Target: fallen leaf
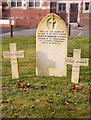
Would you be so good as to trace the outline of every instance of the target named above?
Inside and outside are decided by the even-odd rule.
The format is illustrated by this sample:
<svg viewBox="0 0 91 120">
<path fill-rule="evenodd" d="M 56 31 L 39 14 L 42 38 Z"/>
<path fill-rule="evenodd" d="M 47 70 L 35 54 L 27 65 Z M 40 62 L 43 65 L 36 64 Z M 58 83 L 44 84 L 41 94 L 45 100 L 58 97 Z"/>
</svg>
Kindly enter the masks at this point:
<svg viewBox="0 0 91 120">
<path fill-rule="evenodd" d="M 38 89 L 38 87 L 33 88 L 36 89 Z"/>
<path fill-rule="evenodd" d="M 40 100 L 36 100 L 36 102 L 40 102 Z"/>
<path fill-rule="evenodd" d="M 30 91 L 30 89 L 28 87 L 26 91 Z"/>
<path fill-rule="evenodd" d="M 35 99 L 30 99 L 33 101 L 35 101 Z"/>
<path fill-rule="evenodd" d="M 65 110 L 72 111 L 74 109 L 68 108 Z"/>
<path fill-rule="evenodd" d="M 61 89 L 61 92 L 65 90 L 63 89 Z"/>
<path fill-rule="evenodd" d="M 32 108 L 35 108 L 35 106 L 32 106 Z"/>
<path fill-rule="evenodd" d="M 42 89 L 47 87 L 44 85 L 40 87 L 42 88 Z"/>
<path fill-rule="evenodd" d="M 48 101 L 51 105 L 53 103 L 52 100 L 47 100 L 47 103 Z"/>
<path fill-rule="evenodd" d="M 72 92 L 76 92 L 76 90 L 72 90 Z"/>
<path fill-rule="evenodd" d="M 46 113 L 41 113 L 44 114 Z"/>
<path fill-rule="evenodd" d="M 30 87 L 31 86 L 28 82 L 26 86 L 26 87 Z"/>
<path fill-rule="evenodd" d="M 54 111 L 50 114 L 54 114 L 55 113 L 55 109 Z"/>
<path fill-rule="evenodd" d="M 91 89 L 90 85 L 89 87 L 88 85 L 88 89 Z"/>
<path fill-rule="evenodd" d="M 27 92 L 26 91 L 25 87 L 24 89 L 22 89 L 23 92 Z"/>
<path fill-rule="evenodd" d="M 8 101 L 4 101 L 3 99 L 2 103 L 8 103 Z"/>
</svg>

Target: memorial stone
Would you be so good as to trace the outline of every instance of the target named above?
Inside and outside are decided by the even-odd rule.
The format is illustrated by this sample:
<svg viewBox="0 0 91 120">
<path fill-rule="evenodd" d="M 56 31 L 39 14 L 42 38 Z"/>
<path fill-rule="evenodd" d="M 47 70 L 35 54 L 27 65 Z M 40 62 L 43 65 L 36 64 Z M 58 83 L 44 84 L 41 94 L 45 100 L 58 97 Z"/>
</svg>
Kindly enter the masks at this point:
<svg viewBox="0 0 91 120">
<path fill-rule="evenodd" d="M 36 75 L 39 76 L 66 76 L 66 70 L 67 72 L 65 61 L 65 57 L 67 57 L 67 45 L 68 35 L 66 26 L 64 22 L 60 17 L 53 13 L 49 14 L 44 18 L 43 19 L 38 26 L 36 34 Z"/>
</svg>

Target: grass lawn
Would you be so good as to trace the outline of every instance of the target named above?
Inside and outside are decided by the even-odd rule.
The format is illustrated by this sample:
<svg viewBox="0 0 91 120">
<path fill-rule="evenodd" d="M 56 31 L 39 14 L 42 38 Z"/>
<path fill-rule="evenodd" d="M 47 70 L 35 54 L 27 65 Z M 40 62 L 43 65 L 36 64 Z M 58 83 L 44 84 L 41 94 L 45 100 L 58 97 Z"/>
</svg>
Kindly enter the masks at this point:
<svg viewBox="0 0 91 120">
<path fill-rule="evenodd" d="M 11 66 L 10 59 L 2 59 L 2 117 L 5 118 L 89 118 L 90 113 L 89 109 L 89 100 L 91 100 L 89 96 L 89 90 L 91 89 L 90 85 L 89 72 L 89 66 L 81 66 L 80 69 L 80 77 L 79 84 L 75 85 L 76 84 L 71 83 L 71 78 L 72 66 L 68 65 L 67 68 L 68 70 L 67 77 L 37 77 L 35 72 L 36 68 L 36 40 L 35 36 L 31 36 L 33 37 L 26 37 L 8 38 L 4 38 L 2 41 L 2 47 L 3 51 L 10 51 L 9 44 L 10 43 L 16 43 L 17 45 L 18 50 L 25 50 L 25 58 L 20 58 L 18 59 L 19 63 L 19 67 L 20 79 L 12 79 L 11 74 Z M 76 49 L 81 49 L 82 54 L 81 55 L 82 58 L 89 58 L 89 37 L 87 36 L 71 36 L 73 37 L 69 37 L 68 44 L 68 55 L 69 57 L 73 57 L 73 50 Z"/>
</svg>

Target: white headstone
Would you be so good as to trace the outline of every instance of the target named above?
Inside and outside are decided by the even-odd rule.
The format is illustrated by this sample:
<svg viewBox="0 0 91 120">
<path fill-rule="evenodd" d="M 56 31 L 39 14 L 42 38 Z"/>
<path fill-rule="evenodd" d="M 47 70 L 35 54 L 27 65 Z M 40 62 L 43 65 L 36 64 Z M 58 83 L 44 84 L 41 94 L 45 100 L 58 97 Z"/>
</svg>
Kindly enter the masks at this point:
<svg viewBox="0 0 91 120">
<path fill-rule="evenodd" d="M 80 66 L 88 66 L 88 63 L 89 59 L 87 58 L 81 58 L 81 49 L 74 49 L 74 53 L 73 58 L 71 57 L 67 57 L 66 60 L 66 64 L 68 64 L 72 65 L 72 73 L 71 82 L 74 83 L 78 83 L 79 81 L 79 76 Z"/>
<path fill-rule="evenodd" d="M 38 26 L 36 34 L 36 75 L 41 76 L 66 76 L 66 72 L 65 57 L 67 57 L 67 45 L 68 35 L 66 26 L 64 22 L 60 17 L 53 13 L 52 13 L 48 15 L 40 22 L 40 24 Z"/>
<path fill-rule="evenodd" d="M 10 51 L 4 51 L 3 54 L 4 58 L 10 58 L 11 59 L 11 63 L 12 75 L 13 80 L 15 78 L 19 78 L 19 73 L 18 66 L 18 62 L 17 58 L 24 58 L 24 51 L 17 51 L 16 43 L 10 43 Z"/>
</svg>

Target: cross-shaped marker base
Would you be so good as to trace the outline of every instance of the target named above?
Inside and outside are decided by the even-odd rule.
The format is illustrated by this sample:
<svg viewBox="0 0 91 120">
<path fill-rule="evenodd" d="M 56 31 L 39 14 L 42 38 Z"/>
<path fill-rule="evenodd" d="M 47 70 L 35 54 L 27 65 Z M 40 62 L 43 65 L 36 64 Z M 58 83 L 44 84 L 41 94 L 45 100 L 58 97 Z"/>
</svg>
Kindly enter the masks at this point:
<svg viewBox="0 0 91 120">
<path fill-rule="evenodd" d="M 11 59 L 11 63 L 12 75 L 13 80 L 15 78 L 19 78 L 19 73 L 18 66 L 18 62 L 17 58 L 24 58 L 24 51 L 17 51 L 16 43 L 10 43 L 10 51 L 5 51 L 3 52 L 4 58 L 10 58 Z"/>
<path fill-rule="evenodd" d="M 71 82 L 74 83 L 78 83 L 79 81 L 79 76 L 80 66 L 88 66 L 88 63 L 89 59 L 87 58 L 81 58 L 81 49 L 74 49 L 74 53 L 73 58 L 71 57 L 67 57 L 65 62 L 67 63 L 65 64 L 69 64 L 72 65 L 72 73 Z"/>
</svg>

